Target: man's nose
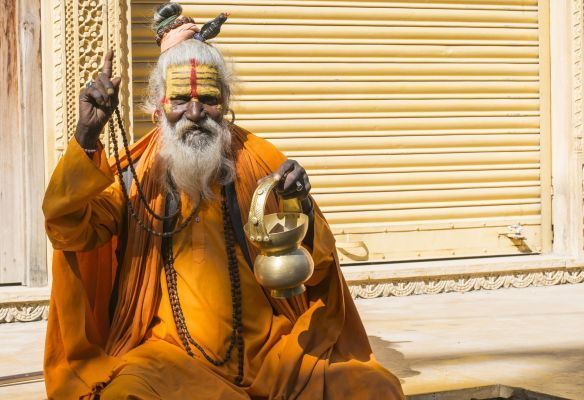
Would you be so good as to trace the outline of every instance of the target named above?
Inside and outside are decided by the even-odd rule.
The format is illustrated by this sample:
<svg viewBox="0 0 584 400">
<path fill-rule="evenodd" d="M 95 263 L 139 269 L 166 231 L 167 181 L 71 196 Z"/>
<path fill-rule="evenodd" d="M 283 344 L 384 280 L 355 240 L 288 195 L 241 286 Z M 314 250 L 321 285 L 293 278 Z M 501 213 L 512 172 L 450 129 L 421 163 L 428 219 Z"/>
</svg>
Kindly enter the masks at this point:
<svg viewBox="0 0 584 400">
<path fill-rule="evenodd" d="M 206 115 L 203 104 L 195 100 L 191 100 L 189 103 L 185 114 L 186 118 L 194 122 L 197 122 L 203 119 Z"/>
</svg>

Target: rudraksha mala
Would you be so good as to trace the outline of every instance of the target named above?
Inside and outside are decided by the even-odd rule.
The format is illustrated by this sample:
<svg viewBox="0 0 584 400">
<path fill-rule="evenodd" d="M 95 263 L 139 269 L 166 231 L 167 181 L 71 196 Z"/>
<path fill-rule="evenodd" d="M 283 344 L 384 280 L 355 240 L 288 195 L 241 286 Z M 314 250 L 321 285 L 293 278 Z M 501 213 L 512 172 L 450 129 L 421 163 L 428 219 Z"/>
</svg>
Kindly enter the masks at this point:
<svg viewBox="0 0 584 400">
<path fill-rule="evenodd" d="M 191 345 L 197 349 L 207 361 L 216 366 L 222 366 L 231 360 L 234 348 L 237 347 L 238 358 L 236 384 L 241 385 L 243 378 L 244 344 L 242 334 L 242 308 L 241 289 L 238 265 L 235 249 L 235 239 L 224 189 L 223 187 L 221 205 L 223 220 L 223 228 L 226 247 L 231 288 L 232 308 L 232 332 L 230 336 L 230 343 L 227 349 L 225 357 L 219 359 L 215 359 L 209 355 L 199 343 L 190 335 L 180 303 L 177 286 L 177 275 L 174 265 L 174 261 L 172 236 L 164 238 L 163 255 L 165 272 L 170 302 L 173 316 L 179 337 L 186 351 L 191 357 L 195 358 Z"/>
<path fill-rule="evenodd" d="M 170 232 L 161 232 L 154 230 L 151 226 L 147 226 L 145 222 L 138 216 L 129 196 L 129 189 L 122 178 L 122 172 L 121 161 L 119 155 L 118 144 L 114 129 L 113 115 L 109 122 L 109 126 L 110 134 L 113 146 L 114 156 L 118 172 L 119 180 L 128 209 L 130 213 L 140 227 L 149 233 L 161 237 L 169 237 L 183 230 L 190 223 L 203 199 L 200 198 L 198 204 L 192 210 L 182 224 Z M 126 154 L 128 158 L 129 167 L 136 185 L 138 193 L 138 198 L 143 204 L 150 215 L 160 220 L 168 220 L 177 216 L 181 207 L 177 207 L 177 212 L 169 216 L 158 216 L 149 206 L 136 173 L 133 160 L 131 156 L 125 130 L 121 121 L 119 110 L 115 108 L 115 116 L 117 117 Z"/>
</svg>

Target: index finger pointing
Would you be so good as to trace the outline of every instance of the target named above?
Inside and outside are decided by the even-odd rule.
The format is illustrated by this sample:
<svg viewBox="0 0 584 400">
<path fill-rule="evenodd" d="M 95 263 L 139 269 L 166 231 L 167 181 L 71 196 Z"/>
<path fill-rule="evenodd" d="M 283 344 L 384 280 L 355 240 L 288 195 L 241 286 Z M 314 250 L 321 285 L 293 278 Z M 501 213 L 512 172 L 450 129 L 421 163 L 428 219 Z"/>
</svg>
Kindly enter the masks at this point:
<svg viewBox="0 0 584 400">
<path fill-rule="evenodd" d="M 111 48 L 106 55 L 104 60 L 104 64 L 102 69 L 102 73 L 106 75 L 109 78 L 111 78 L 112 74 L 112 72 L 113 50 Z"/>
</svg>

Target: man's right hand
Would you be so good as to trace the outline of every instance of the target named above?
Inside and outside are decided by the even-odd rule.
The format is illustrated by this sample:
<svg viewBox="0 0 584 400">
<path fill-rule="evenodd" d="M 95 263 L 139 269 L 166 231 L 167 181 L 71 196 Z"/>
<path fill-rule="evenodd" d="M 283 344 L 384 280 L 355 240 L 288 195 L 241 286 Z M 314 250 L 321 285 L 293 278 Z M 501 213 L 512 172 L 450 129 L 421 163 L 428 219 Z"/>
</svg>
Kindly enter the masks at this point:
<svg viewBox="0 0 584 400">
<path fill-rule="evenodd" d="M 96 149 L 99 135 L 101 131 L 111 116 L 115 108 L 118 104 L 118 96 L 121 78 L 117 77 L 112 79 L 112 70 L 113 50 L 110 50 L 106 55 L 103 67 L 101 71 L 93 81 L 92 85 L 82 90 L 80 94 L 79 103 L 79 118 L 75 135 L 76 138 L 81 147 L 87 149 Z"/>
</svg>

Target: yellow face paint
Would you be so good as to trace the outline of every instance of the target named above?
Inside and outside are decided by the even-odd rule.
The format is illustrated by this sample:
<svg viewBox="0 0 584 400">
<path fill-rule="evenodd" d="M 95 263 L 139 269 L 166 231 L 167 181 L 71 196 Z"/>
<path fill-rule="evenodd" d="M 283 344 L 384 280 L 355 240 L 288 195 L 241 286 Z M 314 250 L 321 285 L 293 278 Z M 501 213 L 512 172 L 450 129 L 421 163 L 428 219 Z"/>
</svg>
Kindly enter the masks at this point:
<svg viewBox="0 0 584 400">
<path fill-rule="evenodd" d="M 166 73 L 166 79 L 165 96 L 162 100 L 164 110 L 168 113 L 172 110 L 172 100 L 187 100 L 218 104 L 221 102 L 221 92 L 219 84 L 219 76 L 217 68 L 211 65 L 197 64 L 193 58 L 190 64 L 174 65 L 168 67 Z"/>
</svg>

